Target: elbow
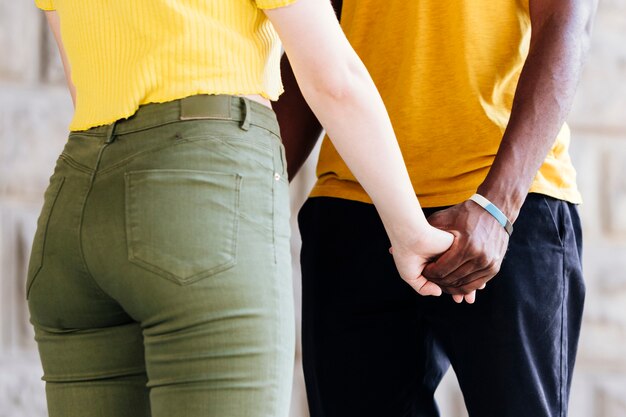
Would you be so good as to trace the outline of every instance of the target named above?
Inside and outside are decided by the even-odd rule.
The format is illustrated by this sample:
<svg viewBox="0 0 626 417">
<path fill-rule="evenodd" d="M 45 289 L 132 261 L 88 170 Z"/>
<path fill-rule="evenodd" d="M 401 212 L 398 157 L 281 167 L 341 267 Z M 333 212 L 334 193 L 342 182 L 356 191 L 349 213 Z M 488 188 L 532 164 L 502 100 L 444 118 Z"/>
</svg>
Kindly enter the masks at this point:
<svg viewBox="0 0 626 417">
<path fill-rule="evenodd" d="M 580 6 L 581 10 L 580 12 L 581 26 L 581 34 L 583 41 L 583 47 L 585 52 L 589 49 L 593 26 L 594 21 L 598 5 L 598 0 L 585 0 L 580 2 Z"/>
<path fill-rule="evenodd" d="M 534 19 L 531 16 L 531 23 L 533 27 L 531 39 L 531 48 L 546 38 L 555 37 L 580 50 L 583 55 L 589 50 L 590 42 L 593 28 L 593 24 L 598 4 L 598 0 L 570 0 L 568 1 L 561 1 L 535 14 Z"/>
<path fill-rule="evenodd" d="M 305 89 L 309 90 L 309 95 L 319 100 L 326 101 L 340 102 L 345 100 L 351 94 L 353 79 L 353 74 L 346 70 L 342 70 L 331 74 L 321 74 L 305 87 Z"/>
<path fill-rule="evenodd" d="M 318 102 L 323 105 L 334 103 L 343 103 L 354 99 L 360 88 L 360 87 L 369 75 L 363 66 L 356 63 L 344 63 L 335 63 L 331 68 L 315 71 L 315 75 L 307 82 L 306 81 L 302 87 L 304 95 L 309 98 Z"/>
<path fill-rule="evenodd" d="M 573 25 L 575 32 L 581 36 L 585 44 L 588 44 L 591 36 L 595 16 L 598 5 L 598 0 L 575 0 L 567 2 L 568 6 L 570 19 L 568 19 Z"/>
</svg>

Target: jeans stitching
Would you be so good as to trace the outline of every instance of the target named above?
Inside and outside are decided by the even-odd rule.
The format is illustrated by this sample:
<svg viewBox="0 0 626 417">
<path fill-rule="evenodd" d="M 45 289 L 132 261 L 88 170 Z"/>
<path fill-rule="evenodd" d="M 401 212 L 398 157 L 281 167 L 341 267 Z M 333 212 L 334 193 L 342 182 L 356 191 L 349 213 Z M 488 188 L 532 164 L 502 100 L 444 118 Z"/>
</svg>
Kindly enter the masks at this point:
<svg viewBox="0 0 626 417">
<path fill-rule="evenodd" d="M 63 176 L 58 179 L 58 183 L 55 187 L 51 202 L 47 212 L 42 214 L 46 216 L 41 238 L 40 246 L 41 246 L 39 258 L 38 262 L 39 264 L 34 272 L 27 278 L 26 298 L 28 299 L 31 289 L 37 277 L 43 266 L 44 255 L 47 237 L 47 231 L 50 223 L 50 219 L 58 198 L 61 192 L 65 179 Z"/>
<path fill-rule="evenodd" d="M 65 153 L 60 154 L 60 159 L 70 167 L 75 169 L 81 172 L 91 175 L 94 171 L 92 169 L 76 161 L 69 155 Z"/>
<path fill-rule="evenodd" d="M 137 153 L 123 159 L 114 164 L 103 169 L 99 173 L 100 177 L 107 175 L 113 171 L 118 168 L 126 165 L 135 159 L 141 156 L 172 147 L 179 145 L 184 142 L 177 141 L 164 144 L 165 145 L 156 146 L 147 150 L 141 151 Z"/>
<path fill-rule="evenodd" d="M 101 159 L 102 155 L 108 144 L 104 142 L 98 153 L 95 165 L 83 201 L 80 213 L 80 217 L 78 230 L 79 248 L 79 255 L 85 272 L 94 284 L 97 291 L 103 296 L 107 298 L 111 298 L 101 287 L 97 282 L 95 278 L 89 269 L 86 260 L 83 248 L 83 243 L 82 239 L 85 210 L 88 198 L 95 182 L 96 175 Z"/>
<path fill-rule="evenodd" d="M 145 259 L 136 256 L 133 250 L 133 233 L 130 228 L 129 221 L 133 213 L 139 210 L 132 208 L 134 200 L 129 197 L 132 193 L 132 171 L 125 174 L 126 181 L 125 188 L 127 199 L 125 206 L 125 213 L 126 223 L 125 227 L 127 240 L 128 258 L 132 263 L 146 270 L 156 274 L 179 285 L 188 285 L 209 277 L 229 269 L 236 265 L 237 261 L 237 251 L 239 224 L 240 200 L 241 185 L 243 178 L 238 174 L 234 174 L 236 184 L 234 192 L 233 217 L 232 222 L 233 226 L 232 235 L 233 237 L 230 250 L 231 259 L 211 268 L 197 273 L 191 276 L 183 277 L 171 271 L 165 269 Z M 132 200 L 129 204 L 128 200 Z"/>
</svg>

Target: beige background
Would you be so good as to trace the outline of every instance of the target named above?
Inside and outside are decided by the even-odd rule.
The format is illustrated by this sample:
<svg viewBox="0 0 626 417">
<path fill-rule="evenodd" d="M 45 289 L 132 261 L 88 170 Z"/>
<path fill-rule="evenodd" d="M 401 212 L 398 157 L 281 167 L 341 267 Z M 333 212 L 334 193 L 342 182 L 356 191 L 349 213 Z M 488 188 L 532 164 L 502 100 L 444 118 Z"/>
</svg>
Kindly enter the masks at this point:
<svg viewBox="0 0 626 417">
<path fill-rule="evenodd" d="M 71 104 L 63 83 L 61 68 L 41 15 L 29 1 L 0 0 L 0 417 L 38 417 L 46 415 L 41 372 L 24 301 L 25 267 L 42 196 L 55 160 L 63 145 L 71 112 Z M 626 417 L 626 0 L 603 0 L 596 23 L 592 49 L 570 119 L 573 132 L 572 155 L 579 174 L 579 183 L 586 202 L 581 208 L 585 238 L 585 267 L 588 291 L 584 325 L 571 402 L 571 417 Z M 444 417 L 462 417 L 465 413 L 453 376 L 449 374 L 438 393 Z M 292 208 L 295 214 L 312 183 L 312 160 L 293 184 Z M 292 417 L 306 416 L 300 369 L 297 365 Z M 294 264 L 297 268 L 299 239 L 294 229 Z M 299 292 L 299 275 L 295 274 L 294 284 L 296 297 Z"/>
</svg>

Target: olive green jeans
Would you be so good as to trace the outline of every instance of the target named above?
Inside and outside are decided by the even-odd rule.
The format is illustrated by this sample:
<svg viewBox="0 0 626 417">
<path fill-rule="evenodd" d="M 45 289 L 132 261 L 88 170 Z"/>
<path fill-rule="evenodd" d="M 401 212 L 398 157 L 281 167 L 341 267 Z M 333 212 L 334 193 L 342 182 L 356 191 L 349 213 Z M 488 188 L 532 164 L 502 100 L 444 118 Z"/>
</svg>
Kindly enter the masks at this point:
<svg viewBox="0 0 626 417">
<path fill-rule="evenodd" d="M 228 96 L 194 96 L 180 100 L 142 106 L 132 118 L 81 132 L 72 132 L 53 173 L 39 220 L 29 265 L 27 289 L 29 307 L 43 366 L 50 417 L 280 417 L 288 415 L 294 352 L 294 333 L 289 235 L 288 185 L 283 149 L 275 116 L 269 108 L 243 98 Z"/>
</svg>

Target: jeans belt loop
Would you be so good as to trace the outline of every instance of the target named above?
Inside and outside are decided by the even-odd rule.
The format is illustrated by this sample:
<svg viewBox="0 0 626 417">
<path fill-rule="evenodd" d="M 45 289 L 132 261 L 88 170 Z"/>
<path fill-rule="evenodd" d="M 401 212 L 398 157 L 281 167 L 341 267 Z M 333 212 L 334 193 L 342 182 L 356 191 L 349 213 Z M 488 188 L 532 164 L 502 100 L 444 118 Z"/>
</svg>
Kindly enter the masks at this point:
<svg viewBox="0 0 626 417">
<path fill-rule="evenodd" d="M 251 121 L 251 109 L 249 101 L 247 98 L 242 97 L 241 99 L 243 103 L 243 113 L 242 122 L 240 126 L 242 130 L 247 131 L 250 129 Z"/>
<path fill-rule="evenodd" d="M 107 127 L 105 143 L 108 144 L 112 143 L 115 139 L 115 129 L 117 122 L 118 121 L 116 121 L 107 126 Z"/>
</svg>

